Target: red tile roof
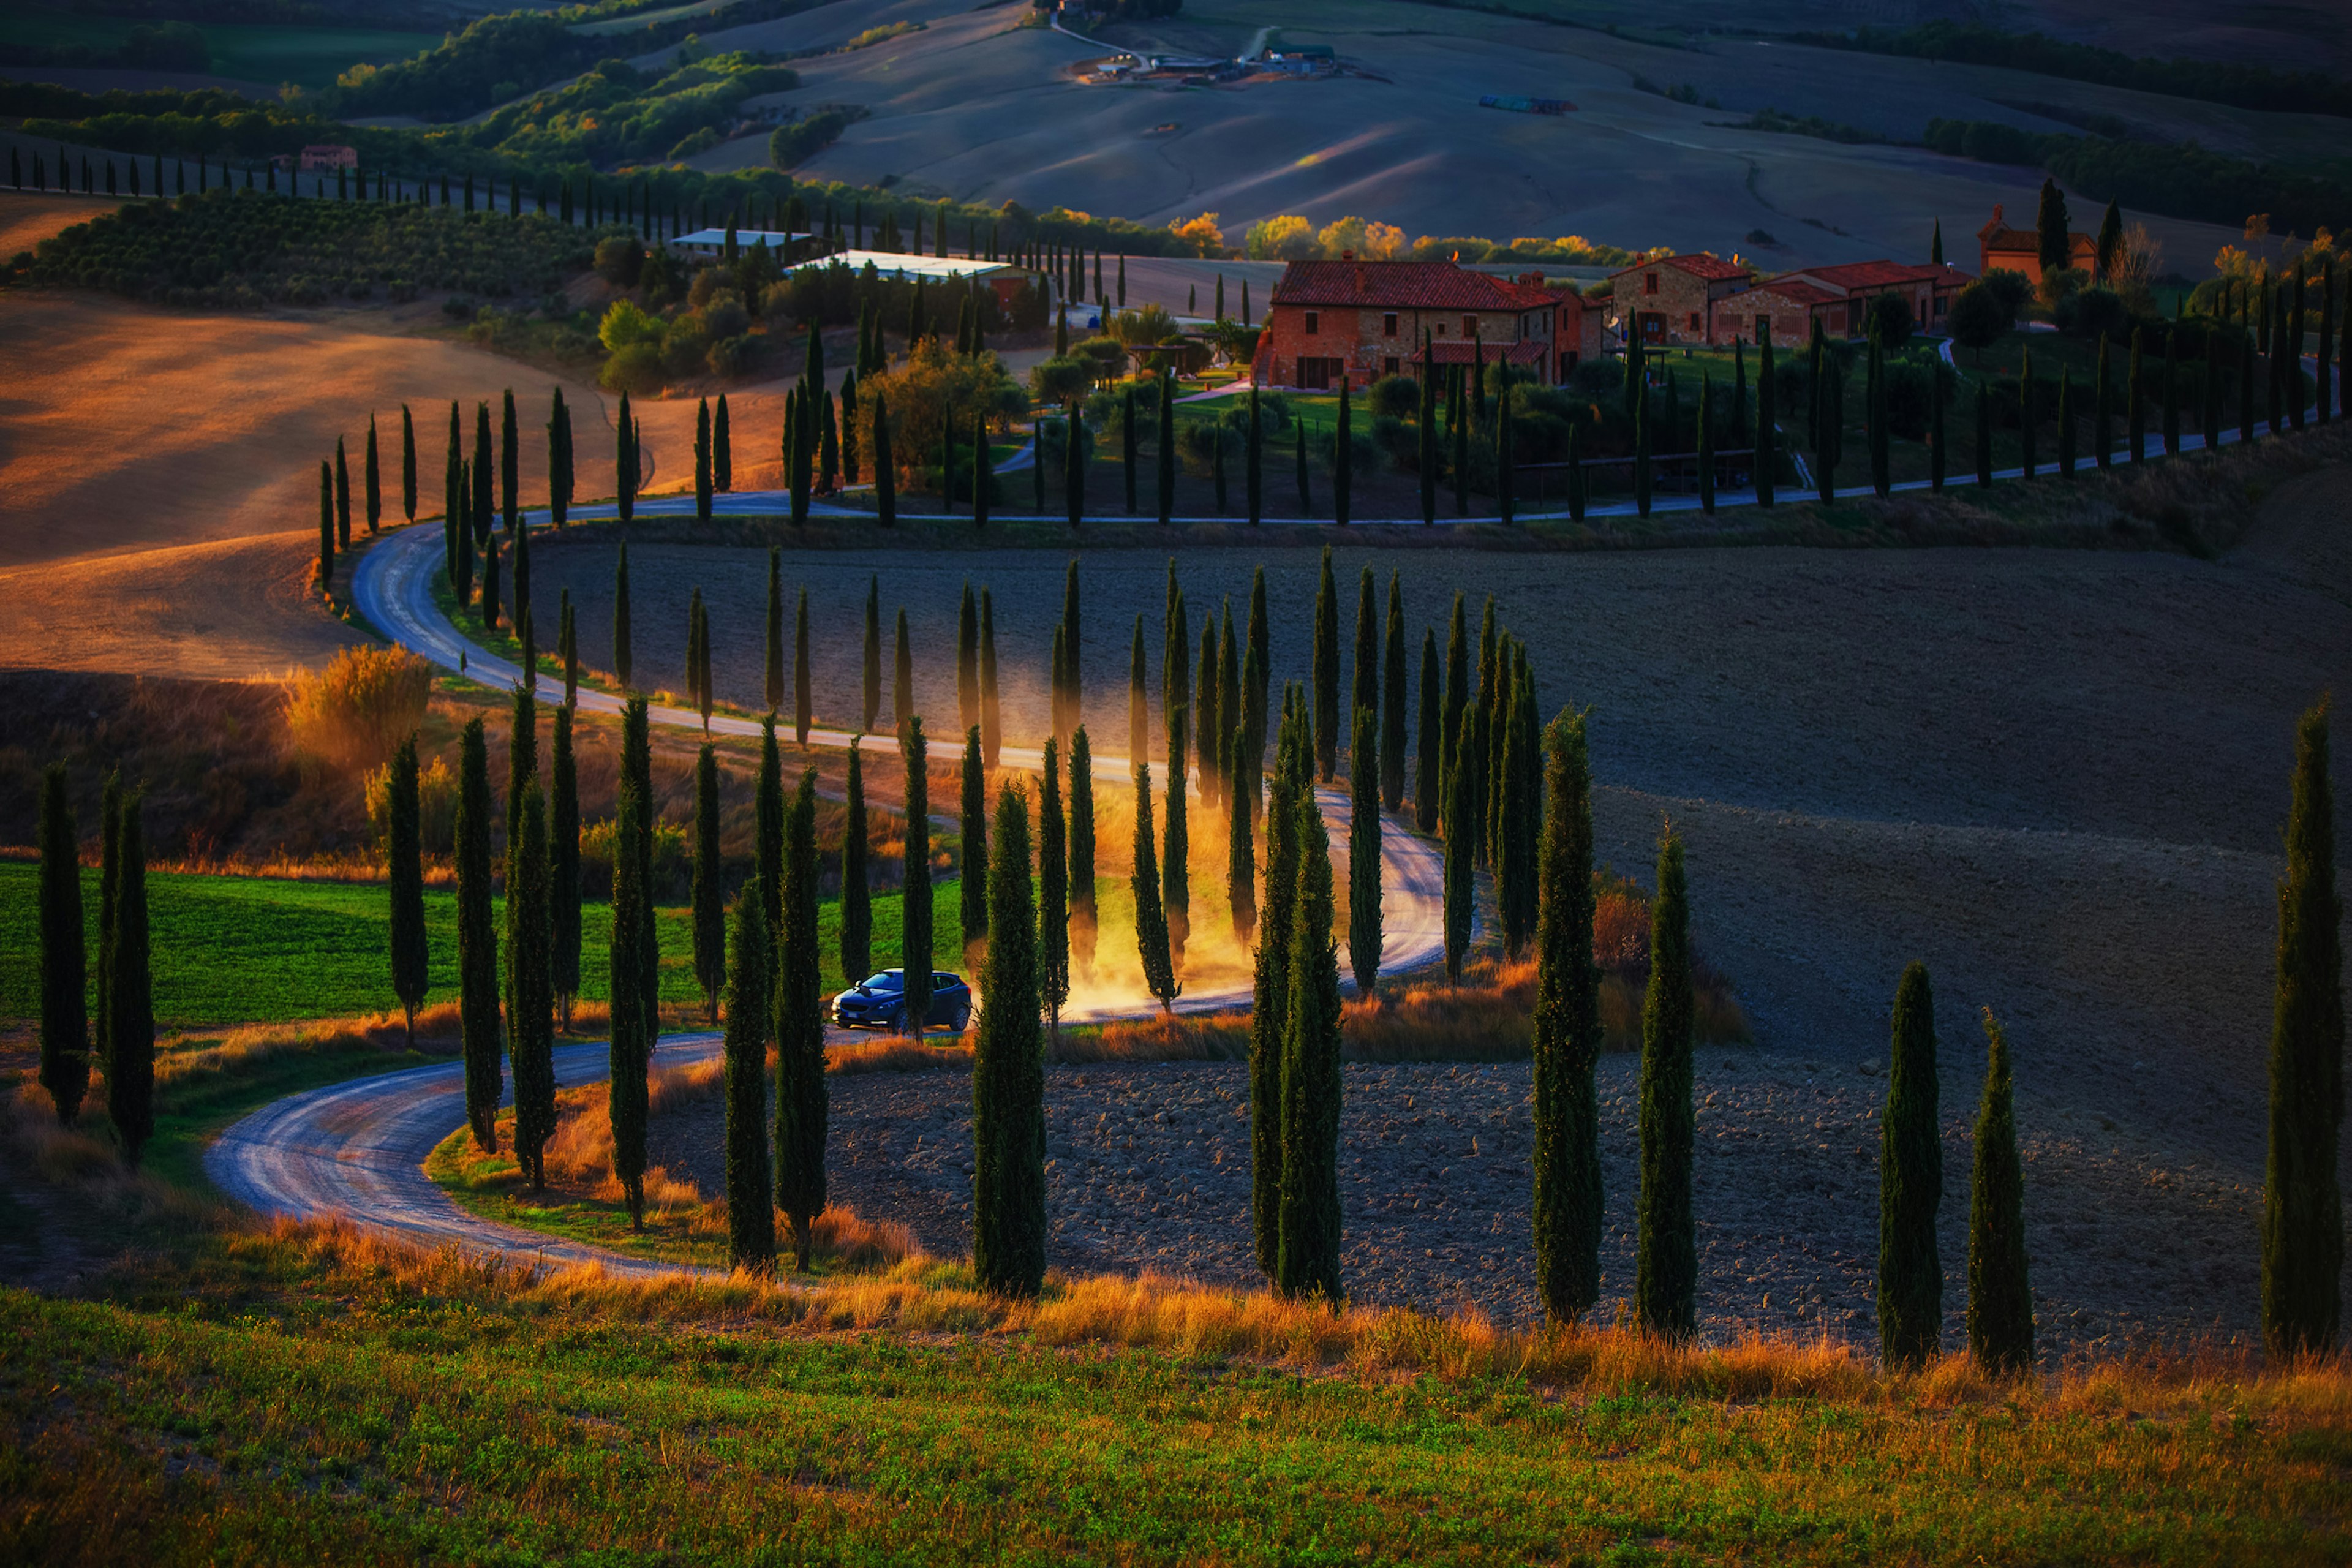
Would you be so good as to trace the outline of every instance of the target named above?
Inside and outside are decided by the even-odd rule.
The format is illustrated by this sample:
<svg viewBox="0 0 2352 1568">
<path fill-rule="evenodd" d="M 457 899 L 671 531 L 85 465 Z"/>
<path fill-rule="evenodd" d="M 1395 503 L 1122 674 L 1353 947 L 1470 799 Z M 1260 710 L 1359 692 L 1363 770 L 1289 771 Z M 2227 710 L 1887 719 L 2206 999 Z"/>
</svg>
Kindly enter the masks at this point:
<svg viewBox="0 0 2352 1568">
<path fill-rule="evenodd" d="M 1272 305 L 1310 305 L 1391 310 L 1402 309 L 1480 311 L 1525 310 L 1557 303 L 1558 294 L 1458 267 L 1451 261 L 1291 261 L 1272 294 Z"/>
<path fill-rule="evenodd" d="M 1796 269 L 1787 276 L 1811 279 L 1831 289 L 1849 291 L 1858 289 L 1885 288 L 1917 282 L 1931 282 L 1941 286 L 1959 287 L 1973 279 L 1969 276 L 1946 264 L 1899 264 L 1885 259 Z"/>
<path fill-rule="evenodd" d="M 1763 281 L 1751 289 L 1731 300 L 1718 302 L 1724 309 L 1736 310 L 1737 301 L 1748 300 L 1759 292 L 1775 295 L 1790 302 L 1808 306 L 1842 301 L 1844 295 L 1795 277 L 1785 277 Z"/>
<path fill-rule="evenodd" d="M 1709 281 L 1735 280 L 1748 277 L 1748 268 L 1704 253 L 1664 258 L 1622 269 L 1612 277 L 1620 277 L 1662 266 L 1672 267 Z"/>
</svg>

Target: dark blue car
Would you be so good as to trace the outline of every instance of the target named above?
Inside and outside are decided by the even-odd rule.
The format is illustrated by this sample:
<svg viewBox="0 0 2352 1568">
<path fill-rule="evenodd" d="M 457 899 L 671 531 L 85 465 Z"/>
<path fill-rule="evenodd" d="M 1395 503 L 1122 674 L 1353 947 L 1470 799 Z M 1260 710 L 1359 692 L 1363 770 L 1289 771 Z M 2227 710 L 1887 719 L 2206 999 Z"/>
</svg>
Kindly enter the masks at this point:
<svg viewBox="0 0 2352 1568">
<path fill-rule="evenodd" d="M 891 969 L 875 974 L 835 997 L 833 1006 L 834 1022 L 843 1027 L 873 1027 L 904 1034 L 907 1025 L 903 970 Z M 927 1024 L 961 1033 L 969 1023 L 972 1004 L 971 992 L 960 975 L 947 972 L 935 972 Z"/>
</svg>

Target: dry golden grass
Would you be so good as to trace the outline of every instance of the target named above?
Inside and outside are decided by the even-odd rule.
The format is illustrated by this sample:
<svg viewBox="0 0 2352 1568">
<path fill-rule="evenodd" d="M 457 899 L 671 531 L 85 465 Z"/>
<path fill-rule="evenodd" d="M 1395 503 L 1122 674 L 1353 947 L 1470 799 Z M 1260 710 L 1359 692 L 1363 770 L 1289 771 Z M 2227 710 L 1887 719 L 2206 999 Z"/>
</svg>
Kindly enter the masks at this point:
<svg viewBox="0 0 2352 1568">
<path fill-rule="evenodd" d="M 119 1227 L 142 1229 L 154 1226 L 209 1226 L 222 1222 L 226 1215 L 213 1205 L 154 1173 L 125 1165 L 105 1115 L 103 1078 L 94 1072 L 79 1113 L 72 1124 L 60 1123 L 47 1092 L 29 1076 L 0 1091 L 0 1142 L 12 1162 L 30 1170 L 87 1210 Z"/>
<path fill-rule="evenodd" d="M 297 756 L 347 772 L 380 766 L 424 721 L 435 672 L 429 662 L 404 648 L 362 646 L 343 649 L 319 670 L 291 672 L 285 678 L 287 730 Z"/>
<path fill-rule="evenodd" d="M 13 191 L 0 194 L 0 258 L 11 258 L 72 226 L 115 209 L 121 203 L 110 197 L 21 193 Z"/>
<path fill-rule="evenodd" d="M 283 1248 L 320 1269 L 389 1275 L 410 1288 L 455 1296 L 478 1294 L 571 1319 L 704 1323 L 806 1332 L 878 1331 L 1012 1336 L 1053 1348 L 1119 1347 L 1212 1361 L 1240 1361 L 1369 1381 L 1427 1375 L 1450 1383 L 1497 1380 L 1595 1396 L 1640 1391 L 1737 1402 L 1791 1398 L 1913 1408 L 2004 1404 L 2022 1413 L 2070 1411 L 2290 1415 L 2337 1424 L 2352 1420 L 2352 1363 L 2342 1358 L 2266 1368 L 2251 1355 L 2201 1347 L 2075 1365 L 2015 1381 L 1989 1376 L 1965 1354 L 1946 1355 L 1919 1372 L 1886 1373 L 1858 1349 L 1825 1339 L 1747 1333 L 1720 1343 L 1676 1343 L 1623 1325 L 1506 1330 L 1475 1314 L 1440 1317 L 1398 1310 L 1340 1309 L 1155 1274 L 1074 1279 L 1052 1272 L 1036 1301 L 1010 1300 L 977 1289 L 964 1264 L 911 1256 L 875 1273 L 811 1281 L 759 1277 L 618 1276 L 594 1265 L 555 1269 L 448 1248 L 427 1252 L 338 1222 L 277 1221 L 236 1237 L 235 1248 Z"/>
</svg>

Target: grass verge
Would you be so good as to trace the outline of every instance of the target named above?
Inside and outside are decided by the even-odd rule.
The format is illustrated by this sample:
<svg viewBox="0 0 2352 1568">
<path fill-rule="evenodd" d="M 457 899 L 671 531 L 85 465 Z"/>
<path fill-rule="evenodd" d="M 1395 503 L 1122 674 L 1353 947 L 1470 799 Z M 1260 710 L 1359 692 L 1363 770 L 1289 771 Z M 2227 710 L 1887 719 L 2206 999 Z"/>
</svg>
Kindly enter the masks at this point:
<svg viewBox="0 0 2352 1568">
<path fill-rule="evenodd" d="M 0 1408 L 16 1439 L 0 1456 L 0 1556 L 16 1562 L 700 1560 L 1268 1562 L 1842 1563 L 2323 1563 L 2341 1560 L 2352 1456 L 2352 1382 L 2339 1365 L 2274 1371 L 2209 1357 L 2104 1365 L 2021 1384 L 1988 1384 L 1962 1359 L 1891 1378 L 1842 1348 L 1780 1340 L 1680 1348 L 1614 1328 L 1516 1335 L 1474 1321 L 1328 1310 L 1163 1279 L 1052 1280 L 1034 1304 L 983 1296 L 961 1266 L 930 1259 L 803 1288 L 748 1278 L 620 1281 L 592 1268 L 549 1272 L 414 1251 L 330 1226 L 226 1231 L 172 1257 L 120 1266 L 100 1300 L 59 1300 L 0 1290 Z"/>
</svg>

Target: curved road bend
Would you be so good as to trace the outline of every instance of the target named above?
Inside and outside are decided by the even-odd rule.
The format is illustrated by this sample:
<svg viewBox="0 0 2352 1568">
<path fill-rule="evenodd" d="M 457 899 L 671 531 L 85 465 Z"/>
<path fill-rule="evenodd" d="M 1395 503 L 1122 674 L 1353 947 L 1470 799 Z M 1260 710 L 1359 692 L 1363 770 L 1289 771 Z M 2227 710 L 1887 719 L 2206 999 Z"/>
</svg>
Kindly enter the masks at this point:
<svg viewBox="0 0 2352 1568">
<path fill-rule="evenodd" d="M 399 1071 L 287 1097 L 233 1124 L 205 1153 L 205 1173 L 225 1194 L 267 1215 L 345 1218 L 378 1232 L 428 1247 L 453 1245 L 512 1258 L 561 1265 L 593 1261 L 620 1273 L 645 1276 L 677 1269 L 477 1216 L 462 1208 L 422 1173 L 432 1148 L 464 1121 L 464 1066 L 454 1061 Z M 363 557 L 353 592 L 372 621 L 395 639 L 454 671 L 462 649 L 469 670 L 488 680 L 515 681 L 520 669 L 467 643 L 431 601 L 429 574 L 438 559 L 438 531 L 410 528 L 382 541 Z M 1400 826 L 1383 836 L 1383 967 L 1399 973 L 1437 963 L 1443 956 L 1443 866 L 1434 847 Z M 554 1055 L 559 1087 L 600 1082 L 609 1072 L 609 1047 L 600 1042 L 561 1047 Z M 719 1036 L 700 1032 L 663 1037 L 663 1066 L 691 1065 L 718 1054 Z M 1185 1012 L 1247 1006 L 1250 991 L 1236 986 L 1182 996 L 1177 1006 Z M 1338 791 L 1318 791 L 1318 801 L 1337 846 L 1348 842 L 1349 804 Z M 1142 1007 L 1105 1006 L 1067 1015 L 1073 1022 L 1149 1015 Z M 683 710 L 655 708 L 652 721 L 693 728 L 700 717 Z M 578 700 L 598 711 L 618 711 L 618 698 L 583 689 Z M 1097 775 L 1116 782 L 1126 776 L 1123 757 L 1097 758 Z M 713 727 L 733 734 L 758 734 L 750 721 L 713 716 Z M 1040 765 L 1039 752 L 1007 747 L 1004 759 L 1016 767 Z M 812 731 L 812 743 L 845 747 L 852 737 L 843 731 Z M 562 700 L 560 683 L 541 676 L 538 689 L 551 702 Z"/>
</svg>

